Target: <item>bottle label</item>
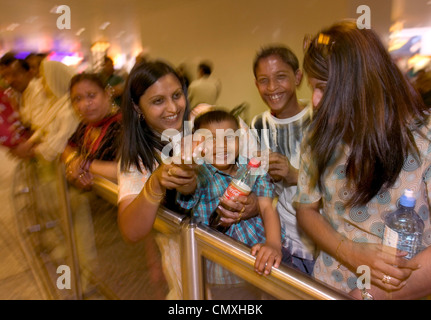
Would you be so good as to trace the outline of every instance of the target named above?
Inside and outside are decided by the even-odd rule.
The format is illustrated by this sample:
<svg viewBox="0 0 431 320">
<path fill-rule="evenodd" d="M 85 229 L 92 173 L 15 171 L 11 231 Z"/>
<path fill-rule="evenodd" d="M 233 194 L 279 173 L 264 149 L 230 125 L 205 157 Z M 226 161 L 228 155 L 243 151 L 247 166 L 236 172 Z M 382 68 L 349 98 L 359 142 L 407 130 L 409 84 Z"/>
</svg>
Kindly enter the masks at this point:
<svg viewBox="0 0 431 320">
<path fill-rule="evenodd" d="M 385 226 L 383 241 L 383 245 L 395 248 L 397 248 L 398 243 L 399 239 L 398 240 L 399 236 L 398 233 L 387 226 Z"/>
<path fill-rule="evenodd" d="M 224 196 L 226 199 L 230 199 L 233 197 L 243 196 L 247 196 L 251 193 L 251 188 L 245 184 L 237 180 L 233 180 L 225 191 Z"/>
</svg>

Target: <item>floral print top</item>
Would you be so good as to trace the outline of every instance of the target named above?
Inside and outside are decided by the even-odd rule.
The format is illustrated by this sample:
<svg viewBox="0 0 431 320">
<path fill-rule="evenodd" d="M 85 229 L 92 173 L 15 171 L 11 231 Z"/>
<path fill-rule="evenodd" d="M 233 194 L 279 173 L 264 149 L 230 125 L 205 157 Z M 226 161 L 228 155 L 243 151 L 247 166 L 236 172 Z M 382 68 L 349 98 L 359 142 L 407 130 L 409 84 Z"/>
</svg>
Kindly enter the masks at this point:
<svg viewBox="0 0 431 320">
<path fill-rule="evenodd" d="M 429 198 L 431 191 L 431 142 L 425 139 L 416 132 L 414 136 L 421 155 L 420 163 L 411 155 L 407 158 L 398 179 L 393 187 L 375 196 L 367 205 L 360 207 L 346 207 L 346 203 L 350 196 L 351 191 L 346 186 L 346 178 L 345 171 L 349 148 L 344 144 L 340 144 L 324 174 L 323 191 L 316 186 L 313 190 L 309 186 L 310 178 L 308 168 L 311 161 L 309 152 L 304 152 L 301 156 L 301 163 L 298 180 L 298 189 L 295 200 L 300 203 L 309 204 L 322 200 L 322 208 L 321 212 L 330 223 L 335 230 L 354 242 L 369 243 L 382 243 L 384 231 L 384 219 L 387 214 L 397 209 L 398 202 L 405 189 L 410 189 L 415 192 L 417 200 L 415 209 L 419 216 L 423 219 L 425 226 L 423 237 L 423 246 L 427 247 L 431 245 L 431 230 L 430 223 Z M 313 277 L 345 292 L 349 292 L 357 287 L 357 276 L 325 252 L 321 251 L 314 266 Z M 431 140 L 431 127 L 428 123 L 428 128 L 424 126 L 421 130 Z"/>
</svg>

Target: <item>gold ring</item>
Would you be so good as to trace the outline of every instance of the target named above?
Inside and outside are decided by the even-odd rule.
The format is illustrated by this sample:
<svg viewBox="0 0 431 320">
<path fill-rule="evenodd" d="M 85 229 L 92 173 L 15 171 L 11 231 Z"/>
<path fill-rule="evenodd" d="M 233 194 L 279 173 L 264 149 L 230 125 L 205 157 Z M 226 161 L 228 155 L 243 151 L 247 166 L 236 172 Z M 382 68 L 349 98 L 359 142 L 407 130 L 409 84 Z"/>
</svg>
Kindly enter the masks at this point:
<svg viewBox="0 0 431 320">
<path fill-rule="evenodd" d="M 169 168 L 168 173 L 169 176 L 172 176 L 173 175 L 171 171 L 172 169 L 173 168 Z"/>
<path fill-rule="evenodd" d="M 383 275 L 383 277 L 382 282 L 388 284 L 389 284 L 392 278 L 392 277 L 387 275 Z"/>
<path fill-rule="evenodd" d="M 244 205 L 239 213 L 239 216 L 237 220 L 237 224 L 238 223 L 241 221 L 242 215 L 242 214 L 245 210 L 245 206 Z"/>
</svg>

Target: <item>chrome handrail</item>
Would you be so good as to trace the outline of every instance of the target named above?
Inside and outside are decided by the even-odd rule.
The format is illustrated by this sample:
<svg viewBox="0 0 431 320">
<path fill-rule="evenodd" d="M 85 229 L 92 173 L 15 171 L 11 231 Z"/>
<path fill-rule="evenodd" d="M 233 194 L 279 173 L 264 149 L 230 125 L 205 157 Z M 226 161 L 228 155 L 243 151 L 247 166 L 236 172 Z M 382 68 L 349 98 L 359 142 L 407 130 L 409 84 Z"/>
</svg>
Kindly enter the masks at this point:
<svg viewBox="0 0 431 320">
<path fill-rule="evenodd" d="M 287 300 L 297 299 L 306 300 L 312 299 L 325 300 L 348 300 L 352 297 L 289 267 L 282 265 L 278 268 L 273 268 L 269 276 L 260 276 L 254 270 L 254 263 L 255 259 L 250 253 L 250 249 L 245 245 L 200 223 L 197 223 L 186 216 L 171 211 L 162 207 L 159 211 L 154 224 L 154 230 L 166 234 L 181 233 L 181 260 L 184 300 L 201 300 L 205 298 L 203 283 L 203 258 L 208 259 L 224 267 L 250 283 L 278 299 Z M 116 206 L 117 189 L 116 184 L 99 176 L 95 181 L 94 192 Z"/>
</svg>

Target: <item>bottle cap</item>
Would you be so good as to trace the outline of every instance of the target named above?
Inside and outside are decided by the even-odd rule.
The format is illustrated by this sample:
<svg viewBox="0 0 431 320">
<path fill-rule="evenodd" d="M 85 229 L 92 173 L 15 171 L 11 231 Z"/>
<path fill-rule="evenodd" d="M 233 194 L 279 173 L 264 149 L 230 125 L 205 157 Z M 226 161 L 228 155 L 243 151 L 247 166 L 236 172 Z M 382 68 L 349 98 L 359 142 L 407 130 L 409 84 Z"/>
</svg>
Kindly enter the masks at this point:
<svg viewBox="0 0 431 320">
<path fill-rule="evenodd" d="M 250 159 L 250 160 L 248 165 L 253 168 L 259 168 L 261 164 L 261 163 L 258 159 L 254 158 Z"/>
<path fill-rule="evenodd" d="M 416 203 L 416 201 L 413 190 L 407 189 L 406 189 L 400 199 L 400 205 L 402 205 L 406 207 L 414 207 Z"/>
</svg>

